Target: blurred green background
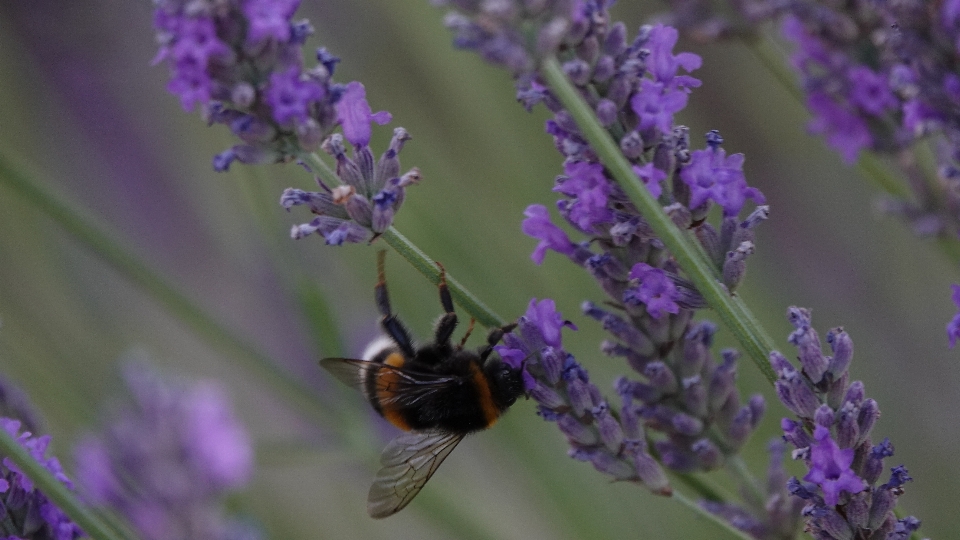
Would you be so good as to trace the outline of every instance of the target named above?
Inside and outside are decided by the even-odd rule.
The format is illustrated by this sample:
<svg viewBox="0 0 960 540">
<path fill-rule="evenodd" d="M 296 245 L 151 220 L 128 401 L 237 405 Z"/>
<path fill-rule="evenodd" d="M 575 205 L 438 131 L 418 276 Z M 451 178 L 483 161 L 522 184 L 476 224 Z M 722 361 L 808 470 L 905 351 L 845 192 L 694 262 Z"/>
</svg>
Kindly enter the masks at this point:
<svg viewBox="0 0 960 540">
<path fill-rule="evenodd" d="M 106 403 L 122 391 L 115 367 L 127 350 L 144 348 L 163 371 L 223 380 L 256 440 L 259 466 L 251 487 L 230 501 L 234 509 L 258 518 L 272 538 L 590 538 L 707 539 L 723 534 L 679 505 L 630 484 L 612 484 L 588 465 L 568 459 L 562 434 L 536 416 L 533 403 L 521 401 L 493 430 L 465 440 L 410 508 L 384 522 L 368 519 L 364 502 L 380 449 L 391 434 L 360 399 L 337 386 L 316 365 L 323 355 L 355 356 L 376 332 L 374 247 L 328 247 L 317 236 L 294 242 L 288 236 L 290 225 L 309 220 L 304 212 L 284 213 L 277 203 L 283 187 L 311 188 L 312 180 L 296 166 L 235 167 L 227 174 L 213 173 L 210 157 L 233 143 L 223 127 L 208 128 L 165 91 L 167 68 L 149 65 L 155 53 L 150 3 L 127 0 L 0 2 L 0 151 L 101 226 L 229 329 L 248 340 L 317 395 L 328 421 L 303 414 L 223 347 L 216 347 L 7 186 L 0 184 L 0 372 L 24 388 L 47 420 L 55 451 L 71 469 L 71 445 L 95 427 Z M 925 537 L 951 537 L 960 472 L 952 460 L 960 438 L 960 383 L 956 353 L 949 351 L 943 327 L 953 313 L 948 286 L 958 275 L 930 243 L 916 240 L 901 224 L 873 212 L 874 190 L 803 129 L 808 116 L 743 45 L 681 46 L 703 55 L 702 85 L 678 120 L 690 126 L 697 149 L 707 129 L 720 129 L 728 152 L 745 152 L 748 181 L 766 193 L 773 215 L 762 227 L 741 293 L 788 356 L 786 306 L 810 306 L 821 334 L 843 324 L 857 345 L 853 371 L 884 411 L 874 439 L 889 436 L 898 450 L 888 465 L 905 464 L 914 478 L 900 504 L 923 520 Z M 625 366 L 598 353 L 602 332 L 578 313 L 580 301 L 602 297 L 587 275 L 554 254 L 539 268 L 528 257 L 536 242 L 518 232 L 523 209 L 534 202 L 553 206 L 551 187 L 561 161 L 542 129 L 545 113 L 526 114 L 515 102 L 509 76 L 452 47 L 440 13 L 423 0 L 305 0 L 298 13 L 317 28 L 309 46 L 324 45 L 343 59 L 336 79 L 363 81 L 373 110 L 387 109 L 414 137 L 400 156 L 404 167 L 420 166 L 425 180 L 410 191 L 395 226 L 506 319 L 521 315 L 531 297 L 555 297 L 560 310 L 581 328 L 564 341 L 604 389 Z M 417 336 L 427 337 L 440 309 L 435 288 L 392 252 L 387 266 L 394 308 Z M 783 408 L 774 403 L 744 456 L 758 474 L 766 469 L 765 441 L 776 435 Z M 624 1 L 613 10 L 633 31 L 662 4 Z M 744 360 L 740 369 L 741 391 L 775 397 L 754 366 Z M 376 130 L 374 150 L 383 150 L 392 129 Z"/>
</svg>

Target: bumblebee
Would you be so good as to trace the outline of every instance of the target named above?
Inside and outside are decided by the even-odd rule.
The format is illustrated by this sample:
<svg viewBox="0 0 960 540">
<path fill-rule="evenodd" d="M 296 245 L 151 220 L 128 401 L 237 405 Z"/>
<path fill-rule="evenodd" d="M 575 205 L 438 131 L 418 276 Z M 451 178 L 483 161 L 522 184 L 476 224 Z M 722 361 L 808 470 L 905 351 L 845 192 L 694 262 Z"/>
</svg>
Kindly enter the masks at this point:
<svg viewBox="0 0 960 540">
<path fill-rule="evenodd" d="M 378 252 L 378 281 L 375 288 L 375 301 L 382 316 L 381 325 L 386 335 L 369 346 L 362 359 L 324 358 L 319 364 L 345 383 L 361 391 L 374 409 L 393 425 L 405 432 L 391 441 L 382 452 L 380 469 L 370 488 L 367 509 L 372 518 L 384 518 L 401 510 L 415 497 L 448 455 L 467 434 L 491 427 L 524 391 L 521 373 L 492 354 L 493 348 L 516 324 L 492 329 L 485 344 L 475 352 L 463 348 L 473 326 L 473 321 L 459 345 L 453 345 L 450 340 L 458 322 L 443 268 L 440 264 L 439 294 L 444 313 L 435 325 L 433 343 L 416 346 L 404 326 L 391 311 L 385 278 L 384 265 L 385 251 Z"/>
</svg>

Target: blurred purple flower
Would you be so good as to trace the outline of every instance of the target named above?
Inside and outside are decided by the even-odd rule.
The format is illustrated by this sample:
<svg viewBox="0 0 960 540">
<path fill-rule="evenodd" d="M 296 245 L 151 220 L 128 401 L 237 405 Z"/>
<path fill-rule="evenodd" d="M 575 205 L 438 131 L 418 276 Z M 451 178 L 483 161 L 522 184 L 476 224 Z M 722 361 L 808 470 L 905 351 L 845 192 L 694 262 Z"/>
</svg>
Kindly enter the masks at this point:
<svg viewBox="0 0 960 540">
<path fill-rule="evenodd" d="M 250 437 L 235 416 L 223 389 L 214 382 L 185 383 L 165 380 L 138 364 L 130 364 L 124 374 L 133 399 L 101 435 L 87 437 L 76 449 L 78 483 L 93 503 L 110 507 L 127 518 L 143 538 L 151 540 L 188 539 L 226 539 L 232 524 L 223 516 L 222 498 L 228 491 L 242 487 L 251 477 L 253 466 L 253 452 Z"/>
</svg>

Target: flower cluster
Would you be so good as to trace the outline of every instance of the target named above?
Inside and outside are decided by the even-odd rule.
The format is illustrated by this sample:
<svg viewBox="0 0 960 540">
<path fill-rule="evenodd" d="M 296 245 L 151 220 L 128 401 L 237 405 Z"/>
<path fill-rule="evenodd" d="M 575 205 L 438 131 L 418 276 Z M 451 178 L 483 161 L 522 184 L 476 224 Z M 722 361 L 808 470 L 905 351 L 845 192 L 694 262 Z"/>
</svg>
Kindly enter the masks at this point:
<svg viewBox="0 0 960 540">
<path fill-rule="evenodd" d="M 83 531 L 74 523 L 41 492 L 37 490 L 32 480 L 26 475 L 6 456 L 0 459 L 0 538 L 15 540 L 21 539 L 48 540 L 72 540 L 84 536 Z M 61 482 L 73 490 L 73 484 L 66 476 L 57 458 L 46 456 L 51 437 L 47 435 L 36 437 L 29 431 L 21 431 L 21 421 L 0 416 L 0 428 L 16 438 L 35 460 L 41 464 Z"/>
<path fill-rule="evenodd" d="M 651 443 L 662 463 L 678 471 L 711 470 L 723 464 L 725 456 L 735 454 L 758 423 L 764 407 L 760 395 L 742 405 L 734 384 L 737 354 L 726 350 L 721 361 L 714 361 L 710 352 L 714 327 L 708 323 L 692 324 L 694 310 L 706 304 L 696 288 L 680 275 L 678 266 L 620 187 L 613 182 L 571 117 L 534 71 L 517 76 L 518 98 L 527 109 L 542 102 L 555 114 L 545 128 L 565 158 L 563 175 L 557 178 L 554 190 L 564 197 L 556 205 L 562 217 L 586 238 L 577 244 L 550 220 L 548 209 L 537 204 L 527 208 L 522 231 L 540 241 L 532 256 L 539 265 L 548 249 L 562 254 L 592 274 L 621 314 L 615 314 L 587 301 L 583 312 L 601 322 L 615 339 L 602 345 L 607 355 L 624 357 L 644 378 L 642 382 L 622 379 L 616 384 L 626 412 L 639 417 L 645 425 L 665 435 Z M 753 229 L 768 216 L 766 207 L 760 207 L 743 222 L 737 217 L 748 199 L 763 204 L 763 194 L 745 183 L 742 154 L 727 155 L 718 132 L 707 134 L 707 149 L 691 151 L 686 127 L 674 126 L 673 116 L 686 106 L 688 95 L 701 81 L 685 74 L 701 66 L 700 56 L 672 51 L 679 35 L 675 29 L 661 25 L 643 27 L 631 42 L 623 23 L 609 21 L 608 2 L 601 0 L 574 1 L 569 27 L 558 48 L 564 72 L 620 146 L 637 175 L 680 228 L 693 230 L 709 255 L 728 290 L 734 290 L 744 276 L 747 257 L 754 252 Z M 719 229 L 706 222 L 707 213 L 716 205 L 723 211 Z M 556 382 L 548 377 L 537 382 L 551 386 Z"/>
<path fill-rule="evenodd" d="M 642 420 L 636 407 L 627 399 L 618 411 L 614 411 L 573 356 L 563 349 L 561 331 L 564 326 L 576 328 L 556 311 L 554 301 L 547 299 L 539 301 L 535 299 L 530 302 L 526 314 L 519 318 L 517 329 L 504 336 L 504 345 L 495 348 L 505 362 L 517 369 L 523 369 L 525 385 L 529 393 L 538 403 L 538 412 L 545 420 L 554 421 L 566 436 L 571 447 L 569 455 L 575 459 L 591 463 L 597 470 L 618 480 L 640 482 L 657 494 L 668 495 L 672 492 L 665 473 L 649 453 Z"/>
<path fill-rule="evenodd" d="M 224 539 L 236 537 L 238 525 L 223 518 L 222 499 L 225 493 L 244 485 L 252 474 L 253 452 L 249 436 L 234 415 L 223 389 L 216 384 L 205 382 L 185 384 L 164 380 L 140 365 L 132 364 L 125 370 L 125 377 L 133 398 L 104 433 L 83 440 L 76 450 L 78 482 L 92 503 L 110 507 L 127 518 L 143 539 Z"/>
<path fill-rule="evenodd" d="M 756 494 L 744 489 L 744 495 L 749 503 L 749 507 L 723 502 L 701 501 L 701 506 L 710 512 L 719 516 L 734 526 L 758 540 L 790 540 L 795 539 L 801 518 L 801 510 L 805 503 L 801 498 L 791 496 L 787 486 L 787 479 L 784 463 L 786 447 L 784 442 L 778 439 L 771 442 L 768 447 L 770 458 L 764 493 Z M 758 495 L 766 496 L 762 500 Z"/>
<path fill-rule="evenodd" d="M 794 457 L 803 461 L 809 472 L 801 479 L 793 478 L 788 481 L 789 492 L 806 502 L 803 511 L 808 530 L 821 539 L 869 538 L 874 539 L 905 538 L 921 525 L 913 516 L 898 520 L 893 510 L 906 482 L 912 480 L 903 466 L 892 467 L 887 483 L 878 484 L 884 471 L 884 459 L 893 455 L 894 449 L 888 438 L 874 445 L 870 436 L 880 412 L 876 401 L 867 397 L 861 381 L 850 382 L 849 367 L 853 354 L 852 340 L 842 328 L 832 329 L 826 337 L 833 355 L 824 355 L 818 334 L 811 326 L 810 311 L 792 306 L 787 314 L 795 329 L 788 340 L 798 348 L 799 371 L 777 351 L 771 352 L 770 361 L 779 378 L 775 386 L 780 400 L 798 419 L 784 418 L 781 423 L 785 440 L 795 447 Z"/>
<path fill-rule="evenodd" d="M 286 208 L 303 203 L 319 216 L 309 223 L 293 227 L 292 236 L 298 238 L 315 232 L 324 236 L 328 244 L 365 241 L 387 229 L 403 200 L 405 188 L 420 178 L 416 169 L 401 175 L 397 156 L 409 135 L 401 128 L 396 128 L 391 146 L 376 163 L 369 147 L 372 123 L 387 124 L 392 116 L 384 111 L 372 113 L 361 83 L 337 84 L 332 78 L 339 59 L 323 48 L 316 50 L 317 65 L 308 69 L 303 64 L 301 48 L 313 30 L 307 21 L 291 20 L 300 0 L 190 0 L 157 0 L 155 20 L 160 48 L 156 61 L 167 63 L 171 71 L 170 91 L 179 97 L 186 111 L 199 107 L 203 117 L 211 123 L 225 124 L 242 142 L 214 157 L 214 169 L 225 172 L 234 161 L 250 164 L 298 160 L 305 162 L 309 153 L 321 148 L 336 159 L 339 186 L 330 186 L 317 178 L 321 192 L 287 189 L 280 202 Z M 344 139 L 352 145 L 352 157 L 348 157 Z M 332 133 L 340 125 L 343 135 Z"/>
</svg>

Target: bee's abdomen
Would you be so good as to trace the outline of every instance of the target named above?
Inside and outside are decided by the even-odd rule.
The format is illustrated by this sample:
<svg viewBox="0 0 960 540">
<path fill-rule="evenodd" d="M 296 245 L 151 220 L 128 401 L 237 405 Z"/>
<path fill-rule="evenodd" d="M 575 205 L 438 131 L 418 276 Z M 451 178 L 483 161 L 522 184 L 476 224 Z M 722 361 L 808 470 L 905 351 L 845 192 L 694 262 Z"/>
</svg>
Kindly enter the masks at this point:
<svg viewBox="0 0 960 540">
<path fill-rule="evenodd" d="M 402 430 L 409 431 L 416 428 L 409 423 L 403 407 L 398 404 L 396 394 L 399 382 L 397 373 L 392 370 L 383 369 L 378 363 L 396 368 L 402 368 L 405 362 L 405 358 L 399 351 L 388 349 L 379 353 L 372 359 L 371 366 L 365 376 L 364 384 L 365 394 L 368 400 L 376 411 L 393 425 Z"/>
</svg>

